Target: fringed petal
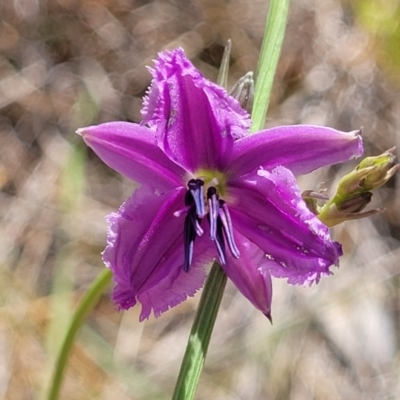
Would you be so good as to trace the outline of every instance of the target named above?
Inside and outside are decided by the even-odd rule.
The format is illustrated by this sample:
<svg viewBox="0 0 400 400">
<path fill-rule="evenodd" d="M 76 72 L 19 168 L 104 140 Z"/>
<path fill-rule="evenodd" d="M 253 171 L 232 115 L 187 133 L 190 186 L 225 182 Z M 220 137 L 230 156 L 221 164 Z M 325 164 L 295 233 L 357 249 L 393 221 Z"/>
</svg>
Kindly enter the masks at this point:
<svg viewBox="0 0 400 400">
<path fill-rule="evenodd" d="M 182 48 L 171 52 L 160 53 L 158 58 L 155 62 L 155 68 L 150 70 L 153 75 L 153 81 L 146 98 L 142 112 L 143 116 L 143 124 L 147 124 L 157 130 L 159 145 L 169 157 L 185 169 L 191 172 L 204 168 L 223 170 L 229 162 L 231 156 L 234 140 L 245 135 L 250 125 L 249 115 L 243 110 L 235 99 L 229 96 L 225 90 L 206 79 L 202 75 L 185 56 Z"/>
<path fill-rule="evenodd" d="M 277 167 L 271 172 L 261 169 L 231 183 L 229 190 L 231 196 L 230 203 L 230 209 L 234 226 L 242 234 L 264 251 L 267 256 L 269 272 L 274 276 L 288 278 L 288 282 L 294 284 L 301 284 L 318 282 L 321 276 L 330 274 L 329 266 L 338 264 L 338 260 L 342 253 L 340 244 L 331 240 L 328 229 L 306 206 L 292 173 L 283 167 Z"/>
<path fill-rule="evenodd" d="M 121 309 L 127 309 L 133 306 L 138 300 L 142 305 L 141 320 L 148 318 L 152 310 L 156 316 L 185 300 L 187 296 L 191 296 L 203 285 L 205 274 L 203 265 L 205 250 L 201 245 L 196 251 L 192 266 L 188 273 L 183 271 L 184 252 L 183 247 L 183 218 L 174 217 L 173 213 L 183 205 L 185 189 L 176 189 L 163 194 L 158 194 L 150 188 L 142 187 L 136 191 L 121 207 L 119 211 L 108 216 L 109 228 L 107 246 L 103 254 L 104 263 L 113 271 L 115 286 L 112 297 Z"/>
</svg>

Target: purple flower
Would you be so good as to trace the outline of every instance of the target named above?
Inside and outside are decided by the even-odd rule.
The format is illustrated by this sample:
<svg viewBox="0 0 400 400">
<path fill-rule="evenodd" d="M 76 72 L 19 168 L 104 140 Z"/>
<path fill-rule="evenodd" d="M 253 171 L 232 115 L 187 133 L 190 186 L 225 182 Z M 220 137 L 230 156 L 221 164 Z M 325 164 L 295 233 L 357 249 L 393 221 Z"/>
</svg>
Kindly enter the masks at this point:
<svg viewBox="0 0 400 400">
<path fill-rule="evenodd" d="M 234 98 L 230 97 L 224 89 L 205 79 L 186 58 L 182 49 L 160 54 L 152 70 L 153 80 L 144 102 L 142 123 L 112 122 L 80 129 L 78 133 L 103 161 L 112 168 L 142 185 L 121 207 L 118 212 L 109 214 L 108 244 L 103 254 L 104 263 L 113 271 L 115 286 L 112 296 L 121 309 L 127 309 L 140 302 L 142 306 L 140 320 L 148 318 L 152 310 L 156 317 L 194 294 L 204 284 L 206 264 L 217 258 L 228 276 L 247 299 L 270 318 L 272 292 L 271 275 L 288 279 L 289 284 L 317 283 L 322 275 L 330 275 L 329 266 L 338 264 L 342 246 L 330 239 L 328 228 L 306 208 L 293 174 L 305 174 L 319 167 L 344 161 L 362 155 L 362 141 L 358 132 L 343 133 L 329 128 L 303 125 L 277 127 L 249 135 L 250 118 Z"/>
</svg>

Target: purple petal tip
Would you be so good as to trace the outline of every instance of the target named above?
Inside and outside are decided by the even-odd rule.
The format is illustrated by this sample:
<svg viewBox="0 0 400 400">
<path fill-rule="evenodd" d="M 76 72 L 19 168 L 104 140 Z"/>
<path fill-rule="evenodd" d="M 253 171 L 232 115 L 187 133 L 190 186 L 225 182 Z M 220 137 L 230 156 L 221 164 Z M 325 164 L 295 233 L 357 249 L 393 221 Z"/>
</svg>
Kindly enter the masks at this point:
<svg viewBox="0 0 400 400">
<path fill-rule="evenodd" d="M 264 314 L 268 319 L 270 322 L 272 326 L 273 324 L 273 322 L 272 317 L 270 313 L 264 313 Z"/>
</svg>

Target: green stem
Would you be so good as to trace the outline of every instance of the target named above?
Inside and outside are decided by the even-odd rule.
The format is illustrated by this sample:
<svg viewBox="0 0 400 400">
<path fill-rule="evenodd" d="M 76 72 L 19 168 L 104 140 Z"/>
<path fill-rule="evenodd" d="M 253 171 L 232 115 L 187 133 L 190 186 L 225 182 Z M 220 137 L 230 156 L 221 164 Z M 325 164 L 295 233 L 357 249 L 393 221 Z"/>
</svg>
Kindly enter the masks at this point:
<svg viewBox="0 0 400 400">
<path fill-rule="evenodd" d="M 99 298 L 111 281 L 112 274 L 109 269 L 104 269 L 97 277 L 88 288 L 80 302 L 76 311 L 72 318 L 69 328 L 64 339 L 57 359 L 49 393 L 47 397 L 48 400 L 57 400 L 64 376 L 64 372 L 74 340 L 76 334 L 88 313 L 93 309 Z"/>
<path fill-rule="evenodd" d="M 271 0 L 267 20 L 256 77 L 256 82 L 252 115 L 252 131 L 255 132 L 260 130 L 264 127 L 267 109 L 268 108 L 273 82 L 284 37 L 287 21 L 290 0 Z"/>
<path fill-rule="evenodd" d="M 218 263 L 214 261 L 209 274 L 204 288 L 192 328 L 174 392 L 172 400 L 191 400 L 194 398 L 205 359 L 212 332 L 224 291 L 227 279 L 226 275 Z"/>
</svg>

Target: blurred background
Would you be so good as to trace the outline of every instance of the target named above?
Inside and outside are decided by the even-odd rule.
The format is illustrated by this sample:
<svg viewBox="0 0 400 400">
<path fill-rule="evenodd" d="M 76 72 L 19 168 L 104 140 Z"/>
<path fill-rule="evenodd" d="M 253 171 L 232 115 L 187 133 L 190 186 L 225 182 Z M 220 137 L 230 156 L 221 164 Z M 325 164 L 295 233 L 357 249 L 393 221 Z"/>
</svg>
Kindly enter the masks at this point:
<svg viewBox="0 0 400 400">
<path fill-rule="evenodd" d="M 103 267 L 100 254 L 105 245 L 106 229 L 105 215 L 117 208 L 136 186 L 103 165 L 74 132 L 78 127 L 113 120 L 139 121 L 142 98 L 151 79 L 146 67 L 161 49 L 183 46 L 189 58 L 209 78 L 215 81 L 225 42 L 233 39 L 230 86 L 247 71 L 255 71 L 269 2 L 258 0 L 154 0 L 4 0 L 0 7 L 0 398 L 14 400 L 43 398 L 59 345 L 79 297 Z M 398 176 L 374 194 L 372 207 L 387 207 L 385 212 L 368 219 L 345 223 L 333 229 L 334 238 L 343 243 L 345 253 L 339 270 L 312 288 L 293 287 L 274 279 L 273 326 L 228 283 L 198 391 L 197 399 L 266 399 L 275 400 L 400 399 L 400 200 Z M 324 125 L 347 131 L 364 127 L 365 155 L 377 155 L 400 142 L 400 2 L 396 0 L 292 0 L 288 27 L 267 119 L 267 126 L 302 123 Z M 139 307 L 117 313 L 106 292 L 80 333 L 70 359 L 61 394 L 61 399 L 170 399 L 198 300 L 198 295 L 156 319 L 138 323 Z M 356 162 L 317 171 L 298 180 L 302 190 L 326 188 L 331 194 L 339 178 L 355 166 Z"/>
</svg>

